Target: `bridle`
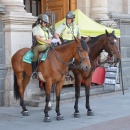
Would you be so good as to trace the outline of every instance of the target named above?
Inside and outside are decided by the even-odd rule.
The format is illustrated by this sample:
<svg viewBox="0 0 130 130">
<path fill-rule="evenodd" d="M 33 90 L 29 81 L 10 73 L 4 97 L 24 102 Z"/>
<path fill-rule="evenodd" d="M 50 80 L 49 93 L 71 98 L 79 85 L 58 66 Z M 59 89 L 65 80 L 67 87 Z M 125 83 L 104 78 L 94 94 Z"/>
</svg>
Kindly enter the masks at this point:
<svg viewBox="0 0 130 130">
<path fill-rule="evenodd" d="M 112 53 L 112 56 L 117 53 L 121 51 L 118 49 L 117 51 L 113 52 L 112 49 L 108 43 L 108 46 L 110 50 L 111 53 L 112 51 L 111 55 Z M 106 43 L 107 44 L 109 40 L 110 44 L 117 44 L 114 42 L 110 42 L 112 41 L 107 38 Z"/>
<path fill-rule="evenodd" d="M 52 47 L 52 49 L 54 53 L 54 54 L 58 60 L 59 61 L 64 65 L 69 67 L 69 66 L 73 65 L 74 67 L 72 68 L 84 69 L 83 65 L 82 64 L 83 61 L 90 58 L 88 57 L 90 56 L 88 56 L 84 58 L 81 56 L 81 53 L 80 48 L 82 48 L 82 46 L 78 46 L 75 48 L 77 48 L 75 53 L 74 56 L 74 58 L 77 53 L 78 53 L 78 54 L 80 61 L 78 63 L 80 64 L 76 65 L 78 64 L 75 65 L 73 62 L 72 64 L 72 61 L 68 63 L 63 60 L 57 53 L 55 50 L 55 47 Z M 49 58 L 51 63 L 55 68 L 55 70 L 56 68 L 58 72 L 61 73 L 62 76 L 66 74 L 68 72 L 63 73 L 51 60 L 49 56 L 47 57 Z"/>
<path fill-rule="evenodd" d="M 88 56 L 84 58 L 81 56 L 81 53 L 80 48 L 82 48 L 82 46 L 77 46 L 78 53 L 80 61 L 77 63 L 76 61 L 76 65 L 74 62 L 71 62 L 70 66 L 69 64 L 69 69 L 80 69 L 84 71 L 86 71 L 86 68 L 85 70 L 82 64 L 83 61 L 90 58 L 88 57 L 90 56 Z"/>
<path fill-rule="evenodd" d="M 108 45 L 109 51 L 111 54 L 108 54 L 112 56 L 108 57 L 105 58 L 107 59 L 100 64 L 100 65 L 103 64 L 107 63 L 107 61 L 108 61 L 110 57 L 113 58 L 114 54 L 119 53 L 120 52 L 119 48 L 118 50 L 113 52 L 113 51 L 110 45 L 111 44 L 116 44 L 116 43 L 111 41 L 110 39 L 106 38 L 106 42 L 104 46 L 104 51 L 106 47 L 106 45 Z M 117 62 L 114 61 L 110 63 L 112 64 L 111 65 Z M 109 41 L 110 43 L 110 44 L 108 43 Z"/>
</svg>

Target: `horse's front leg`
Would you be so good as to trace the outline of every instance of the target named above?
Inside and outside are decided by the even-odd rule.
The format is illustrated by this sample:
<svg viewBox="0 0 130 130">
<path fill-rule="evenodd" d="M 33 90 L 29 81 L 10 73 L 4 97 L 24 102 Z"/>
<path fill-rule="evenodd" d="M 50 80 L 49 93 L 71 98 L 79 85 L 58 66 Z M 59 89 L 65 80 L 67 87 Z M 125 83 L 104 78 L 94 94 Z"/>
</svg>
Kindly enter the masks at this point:
<svg viewBox="0 0 130 130">
<path fill-rule="evenodd" d="M 60 94 L 64 81 L 64 80 L 56 84 L 56 107 L 55 112 L 56 110 L 57 115 L 56 119 L 59 120 L 63 120 L 65 118 L 61 115 L 60 110 Z"/>
<path fill-rule="evenodd" d="M 88 116 L 94 116 L 94 113 L 90 107 L 89 99 L 90 95 L 90 88 L 91 82 L 91 78 L 87 79 L 88 78 L 84 79 L 85 90 L 86 100 L 86 109 L 88 110 L 87 113 Z"/>
<path fill-rule="evenodd" d="M 46 92 L 45 90 L 46 94 L 46 100 L 45 98 L 46 103 L 44 111 L 45 117 L 44 118 L 44 122 L 50 122 L 51 120 L 48 113 L 49 109 L 50 95 L 52 83 L 50 82 L 46 82 L 45 89 L 46 87 Z"/>
<path fill-rule="evenodd" d="M 75 103 L 74 107 L 75 111 L 74 113 L 74 117 L 79 118 L 80 116 L 80 114 L 78 108 L 78 102 L 80 95 L 80 89 L 82 77 L 79 75 L 75 75 Z"/>
</svg>

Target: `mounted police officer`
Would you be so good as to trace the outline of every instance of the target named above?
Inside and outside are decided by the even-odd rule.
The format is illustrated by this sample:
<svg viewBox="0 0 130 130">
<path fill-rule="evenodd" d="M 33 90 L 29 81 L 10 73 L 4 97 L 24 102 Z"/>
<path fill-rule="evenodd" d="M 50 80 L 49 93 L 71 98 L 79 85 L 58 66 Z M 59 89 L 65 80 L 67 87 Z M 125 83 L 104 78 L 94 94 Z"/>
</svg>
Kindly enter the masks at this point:
<svg viewBox="0 0 130 130">
<path fill-rule="evenodd" d="M 79 32 L 78 24 L 77 26 L 74 22 L 75 17 L 75 13 L 71 11 L 69 11 L 66 15 L 66 23 L 62 23 L 59 27 L 55 32 L 55 38 L 59 39 L 59 44 L 66 43 L 68 41 L 74 40 L 74 37 L 78 37 L 76 38 L 81 39 L 80 30 Z"/>
<path fill-rule="evenodd" d="M 50 49 L 51 44 L 51 40 L 52 36 L 48 28 L 47 29 L 47 25 L 49 22 L 49 17 L 45 14 L 40 14 L 38 17 L 36 26 L 34 27 L 32 31 L 33 35 L 36 39 L 36 44 L 32 50 L 34 54 L 32 61 L 32 69 L 33 75 L 32 73 L 32 78 L 35 79 L 37 78 L 37 74 L 36 70 L 38 62 L 38 57 L 39 53 L 48 49 L 49 47 Z"/>
</svg>

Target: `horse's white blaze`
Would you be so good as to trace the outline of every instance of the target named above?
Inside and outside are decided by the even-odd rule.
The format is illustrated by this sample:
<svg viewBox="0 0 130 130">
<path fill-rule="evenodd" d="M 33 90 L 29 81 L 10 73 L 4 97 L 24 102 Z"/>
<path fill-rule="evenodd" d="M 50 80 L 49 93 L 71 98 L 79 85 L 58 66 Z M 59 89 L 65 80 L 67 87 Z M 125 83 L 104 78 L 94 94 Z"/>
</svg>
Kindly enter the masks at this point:
<svg viewBox="0 0 130 130">
<path fill-rule="evenodd" d="M 117 42 L 116 38 L 115 40 L 114 38 L 114 42 Z"/>
</svg>

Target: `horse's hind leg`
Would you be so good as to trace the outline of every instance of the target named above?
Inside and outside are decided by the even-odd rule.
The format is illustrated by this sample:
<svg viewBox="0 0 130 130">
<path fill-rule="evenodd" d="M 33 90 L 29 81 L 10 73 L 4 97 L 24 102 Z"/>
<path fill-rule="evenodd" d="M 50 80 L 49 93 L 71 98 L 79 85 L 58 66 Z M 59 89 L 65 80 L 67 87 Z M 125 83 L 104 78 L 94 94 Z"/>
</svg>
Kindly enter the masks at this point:
<svg viewBox="0 0 130 130">
<path fill-rule="evenodd" d="M 79 118 L 80 116 L 80 114 L 78 108 L 78 102 L 80 95 L 80 91 L 81 81 L 82 79 L 80 75 L 75 75 L 75 103 L 74 107 L 75 111 L 74 113 L 74 117 Z"/>
<path fill-rule="evenodd" d="M 18 87 L 19 87 L 20 100 L 20 104 L 22 108 L 23 109 L 21 113 L 24 115 L 22 116 L 28 116 L 29 114 L 26 108 L 24 101 L 24 93 L 26 84 L 29 82 L 29 78 L 25 77 L 24 78 L 23 72 L 19 72 L 21 73 L 16 74 Z M 28 82 L 27 83 L 27 81 L 28 81 Z M 23 85 L 24 85 L 24 86 L 23 87 Z"/>
<path fill-rule="evenodd" d="M 87 79 L 84 79 L 85 88 L 86 102 L 86 109 L 88 110 L 87 113 L 88 116 L 94 116 L 94 112 L 91 110 L 89 100 L 90 94 L 90 90 L 91 80 L 86 78 Z"/>
<path fill-rule="evenodd" d="M 24 71 L 23 76 L 23 83 L 22 81 L 23 87 L 23 93 L 20 99 L 20 105 L 22 106 L 23 110 L 22 112 L 23 116 L 29 116 L 29 112 L 28 111 L 26 108 L 24 100 L 24 94 L 26 87 L 30 80 L 30 78 Z"/>
</svg>

